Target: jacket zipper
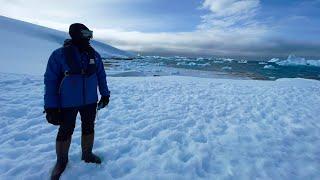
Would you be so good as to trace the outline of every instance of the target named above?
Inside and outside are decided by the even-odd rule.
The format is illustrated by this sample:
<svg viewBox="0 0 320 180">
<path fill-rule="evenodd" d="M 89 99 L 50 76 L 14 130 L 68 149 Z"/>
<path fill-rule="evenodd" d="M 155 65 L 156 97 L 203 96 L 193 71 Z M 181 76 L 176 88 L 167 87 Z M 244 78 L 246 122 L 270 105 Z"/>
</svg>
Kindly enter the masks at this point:
<svg viewBox="0 0 320 180">
<path fill-rule="evenodd" d="M 61 96 L 61 92 L 62 86 L 66 78 L 66 76 L 64 76 L 60 83 L 58 91 L 58 94 L 59 98 L 58 96 L 59 100 L 58 98 L 59 104 L 59 111 L 60 111 L 62 107 L 62 103 L 61 100 L 62 102 L 61 98 L 62 100 Z"/>
<path fill-rule="evenodd" d="M 58 91 L 58 94 L 61 95 L 61 91 L 64 80 L 65 82 L 66 76 L 64 76 L 60 83 Z"/>
</svg>

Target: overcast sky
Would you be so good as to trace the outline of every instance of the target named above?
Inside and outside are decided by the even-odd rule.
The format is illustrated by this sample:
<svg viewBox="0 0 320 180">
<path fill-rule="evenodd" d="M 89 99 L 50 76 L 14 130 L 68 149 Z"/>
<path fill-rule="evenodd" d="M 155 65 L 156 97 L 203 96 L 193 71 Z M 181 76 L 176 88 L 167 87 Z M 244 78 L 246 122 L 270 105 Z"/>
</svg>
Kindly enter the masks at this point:
<svg viewBox="0 0 320 180">
<path fill-rule="evenodd" d="M 0 11 L 1 15 L 30 22 L 64 31 L 67 31 L 70 24 L 76 22 L 82 22 L 94 31 L 94 37 L 97 39 L 122 49 L 139 52 L 143 54 L 164 55 L 209 56 L 215 55 L 230 56 L 285 56 L 292 54 L 303 56 L 315 56 L 320 57 L 320 0 L 92 0 L 88 1 L 72 0 L 26 0 L 0 0 Z"/>
</svg>

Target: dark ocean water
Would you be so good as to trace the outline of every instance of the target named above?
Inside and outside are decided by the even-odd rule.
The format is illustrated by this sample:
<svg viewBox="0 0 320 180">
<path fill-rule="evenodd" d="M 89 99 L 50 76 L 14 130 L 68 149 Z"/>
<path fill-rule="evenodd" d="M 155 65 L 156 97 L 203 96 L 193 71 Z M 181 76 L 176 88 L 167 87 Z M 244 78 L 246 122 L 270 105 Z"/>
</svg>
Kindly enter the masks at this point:
<svg viewBox="0 0 320 180">
<path fill-rule="evenodd" d="M 298 58 L 294 56 L 282 60 L 278 59 L 259 61 L 239 59 L 221 58 L 198 58 L 176 57 L 145 56 L 147 57 L 138 57 L 132 60 L 105 60 L 118 69 L 132 71 L 136 70 L 140 72 L 142 71 L 146 71 L 160 67 L 162 72 L 165 67 L 184 70 L 196 70 L 204 72 L 211 72 L 227 74 L 231 76 L 242 77 L 246 77 L 254 79 L 267 80 L 275 80 L 281 78 L 303 78 L 320 80 L 320 60 L 307 60 L 303 58 Z"/>
</svg>

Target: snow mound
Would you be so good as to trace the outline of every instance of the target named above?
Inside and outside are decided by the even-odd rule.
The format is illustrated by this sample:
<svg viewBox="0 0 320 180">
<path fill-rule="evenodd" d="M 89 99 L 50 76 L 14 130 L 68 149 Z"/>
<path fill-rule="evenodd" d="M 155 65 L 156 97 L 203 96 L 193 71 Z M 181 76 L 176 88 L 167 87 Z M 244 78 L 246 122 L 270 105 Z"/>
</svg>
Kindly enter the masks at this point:
<svg viewBox="0 0 320 180">
<path fill-rule="evenodd" d="M 298 57 L 294 55 L 290 55 L 287 59 L 288 60 L 278 61 L 275 63 L 281 66 L 313 66 L 320 67 L 320 60 L 307 60 L 304 58 Z"/>
<path fill-rule="evenodd" d="M 283 79 L 275 81 L 229 80 L 168 76 L 164 77 L 109 77 L 109 82 L 112 93 L 110 104 L 107 109 L 101 110 L 96 121 L 96 134 L 94 151 L 103 158 L 103 164 L 98 166 L 81 162 L 80 133 L 81 127 L 78 119 L 70 150 L 69 164 L 61 179 L 221 179 L 320 179 L 319 167 L 320 127 L 319 115 L 320 101 L 320 81 L 297 79 Z M 0 155 L 0 179 L 28 179 L 37 180 L 47 179 L 55 161 L 55 138 L 58 128 L 47 123 L 42 112 L 43 78 L 36 76 L 28 76 L 5 74 L 0 74 L 0 120 Z"/>
<path fill-rule="evenodd" d="M 0 61 L 1 65 L 0 68 L 0 72 L 5 72 L 25 74 L 43 74 L 48 59 L 52 51 L 62 46 L 65 39 L 69 37 L 67 33 L 44 27 L 21 21 L 0 16 L 0 22 L 1 26 L 0 31 L 0 38 L 2 42 L 0 46 L 0 55 L 1 53 Z M 131 54 L 108 45 L 97 41 L 92 41 L 92 44 L 97 51 L 104 57 L 115 56 L 129 56 L 133 54 Z"/>
</svg>

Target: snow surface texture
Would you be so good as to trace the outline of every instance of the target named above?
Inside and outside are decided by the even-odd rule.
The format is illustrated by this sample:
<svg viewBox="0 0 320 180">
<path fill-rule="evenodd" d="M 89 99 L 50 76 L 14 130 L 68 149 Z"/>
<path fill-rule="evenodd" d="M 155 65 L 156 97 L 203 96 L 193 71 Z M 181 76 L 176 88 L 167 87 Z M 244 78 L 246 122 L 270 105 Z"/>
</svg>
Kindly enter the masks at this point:
<svg viewBox="0 0 320 180">
<path fill-rule="evenodd" d="M 0 16 L 0 35 L 2 43 L 1 42 L 0 51 L 1 56 L 0 63 L 0 72 L 14 72 L 18 73 L 25 74 L 39 75 L 44 73 L 45 67 L 48 59 L 52 51 L 62 46 L 63 43 L 66 38 L 69 38 L 67 34 L 63 32 L 28 23 Z M 93 41 L 91 43 L 94 47 L 103 57 L 116 56 L 132 56 L 132 54 L 115 48 L 106 44 L 97 41 Z"/>
<path fill-rule="evenodd" d="M 96 121 L 96 137 L 94 151 L 104 159 L 102 166 L 86 164 L 80 160 L 80 125 L 78 120 L 71 146 L 69 164 L 61 179 L 225 179 L 320 179 L 320 123 L 319 119 L 320 99 L 320 81 L 297 79 L 282 79 L 275 81 L 231 80 L 170 76 L 165 77 L 108 77 L 112 95 L 109 107 L 100 112 Z M 43 79 L 39 76 L 15 75 L 0 73 L 0 118 L 0 179 L 47 179 L 55 161 L 55 139 L 57 128 L 47 123 L 42 112 Z"/>
</svg>

